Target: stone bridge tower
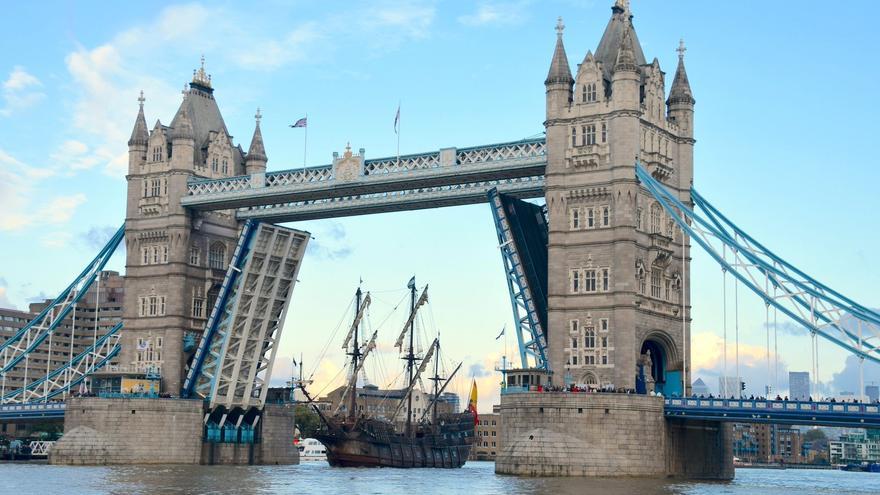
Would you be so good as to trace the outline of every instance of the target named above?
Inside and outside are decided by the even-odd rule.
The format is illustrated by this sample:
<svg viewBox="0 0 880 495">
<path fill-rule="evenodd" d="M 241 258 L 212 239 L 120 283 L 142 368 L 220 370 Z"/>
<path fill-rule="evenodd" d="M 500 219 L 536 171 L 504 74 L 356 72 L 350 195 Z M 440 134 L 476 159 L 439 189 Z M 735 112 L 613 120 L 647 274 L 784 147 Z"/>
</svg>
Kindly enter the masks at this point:
<svg viewBox="0 0 880 495">
<path fill-rule="evenodd" d="M 194 71 L 193 80 L 183 92 L 183 101 L 169 126 L 157 121 L 150 132 L 146 126 L 143 93 L 140 99 L 140 108 L 129 143 L 129 164 L 126 220 L 125 224 L 126 262 L 123 349 L 119 361 L 123 370 L 134 372 L 159 371 L 162 377 L 162 392 L 179 395 L 188 362 L 208 318 L 238 238 L 240 227 L 232 211 L 192 212 L 180 206 L 180 199 L 187 194 L 187 182 L 191 177 L 218 178 L 264 172 L 267 161 L 259 125 L 259 114 L 249 153 L 233 143 L 215 99 L 211 79 L 205 72 L 203 57 L 201 69 Z"/>
<path fill-rule="evenodd" d="M 664 75 L 656 58 L 647 63 L 634 28 L 628 2 L 618 0 L 595 53 L 588 50 L 573 78 L 563 44 L 563 24 L 559 19 L 555 51 L 545 84 L 547 153 L 546 196 L 550 220 L 549 245 L 548 330 L 550 357 L 555 383 L 595 384 L 662 392 L 666 395 L 682 392 L 684 363 L 690 363 L 686 342 L 689 337 L 689 259 L 681 231 L 636 180 L 634 167 L 637 160 L 689 205 L 693 170 L 693 119 L 694 103 L 684 66 L 684 46 L 679 47 L 679 64 L 667 98 Z"/>
</svg>

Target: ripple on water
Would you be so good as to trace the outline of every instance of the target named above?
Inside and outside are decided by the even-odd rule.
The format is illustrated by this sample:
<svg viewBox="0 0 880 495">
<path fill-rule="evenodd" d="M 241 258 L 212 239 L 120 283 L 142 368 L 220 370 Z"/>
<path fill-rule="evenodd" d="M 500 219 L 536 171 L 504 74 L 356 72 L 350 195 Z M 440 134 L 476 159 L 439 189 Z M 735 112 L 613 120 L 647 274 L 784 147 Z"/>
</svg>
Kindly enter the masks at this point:
<svg viewBox="0 0 880 495">
<path fill-rule="evenodd" d="M 497 494 L 579 495 L 584 494 L 619 495 L 656 495 L 679 494 L 702 495 L 731 494 L 735 495 L 830 494 L 876 494 L 880 489 L 880 475 L 826 470 L 784 470 L 740 469 L 732 482 L 690 482 L 656 479 L 527 478 L 495 475 L 492 462 L 470 462 L 461 469 L 449 470 L 419 469 L 334 469 L 321 462 L 294 466 L 164 466 L 71 467 L 40 464 L 0 464 L 0 495 L 25 493 L 90 495 L 119 494 L 181 494 L 220 495 L 248 493 L 259 494 L 401 494 L 414 495 L 433 493 L 470 495 Z"/>
</svg>

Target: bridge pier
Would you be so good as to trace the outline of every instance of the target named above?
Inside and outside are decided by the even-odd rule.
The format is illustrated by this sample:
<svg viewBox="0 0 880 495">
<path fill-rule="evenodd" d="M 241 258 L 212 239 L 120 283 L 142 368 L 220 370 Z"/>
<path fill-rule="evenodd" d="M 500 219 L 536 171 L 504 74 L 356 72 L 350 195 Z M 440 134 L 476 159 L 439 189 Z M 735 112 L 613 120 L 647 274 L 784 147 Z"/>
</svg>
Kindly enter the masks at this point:
<svg viewBox="0 0 880 495">
<path fill-rule="evenodd" d="M 203 400 L 130 398 L 92 398 L 70 398 L 65 415 L 65 435 L 52 448 L 49 459 L 50 464 L 75 465 L 189 464 L 298 464 L 298 452 L 293 443 L 294 420 L 292 407 L 272 404 L 266 405 L 262 412 L 255 443 L 213 443 L 206 441 L 204 423 L 205 406 Z"/>
<path fill-rule="evenodd" d="M 716 422 L 667 421 L 663 413 L 663 398 L 631 394 L 541 393 L 510 393 L 501 397 L 502 450 L 496 460 L 496 473 L 533 476 L 648 477 L 675 477 L 699 479 L 731 479 L 733 475 L 732 455 L 730 449 L 730 427 Z"/>
</svg>

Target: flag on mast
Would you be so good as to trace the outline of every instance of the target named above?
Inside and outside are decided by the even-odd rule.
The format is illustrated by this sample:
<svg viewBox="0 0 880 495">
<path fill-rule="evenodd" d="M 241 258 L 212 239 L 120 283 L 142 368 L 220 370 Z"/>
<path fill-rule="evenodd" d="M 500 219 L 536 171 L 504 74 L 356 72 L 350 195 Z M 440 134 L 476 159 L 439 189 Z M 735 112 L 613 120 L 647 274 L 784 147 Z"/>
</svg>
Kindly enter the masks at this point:
<svg viewBox="0 0 880 495">
<path fill-rule="evenodd" d="M 400 103 L 396 112 L 396 113 L 394 121 L 394 132 L 399 135 L 399 131 L 400 111 Z"/>
<path fill-rule="evenodd" d="M 477 401 L 477 386 L 475 380 L 473 380 L 467 409 L 474 415 L 474 425 L 478 424 Z"/>
<path fill-rule="evenodd" d="M 502 330 L 498 336 L 497 336 L 495 340 L 497 340 L 503 336 L 505 335 L 506 329 L 506 324 L 505 324 Z"/>
<path fill-rule="evenodd" d="M 306 117 L 298 119 L 294 124 L 289 125 L 289 127 L 294 128 L 307 128 L 307 117 Z"/>
</svg>

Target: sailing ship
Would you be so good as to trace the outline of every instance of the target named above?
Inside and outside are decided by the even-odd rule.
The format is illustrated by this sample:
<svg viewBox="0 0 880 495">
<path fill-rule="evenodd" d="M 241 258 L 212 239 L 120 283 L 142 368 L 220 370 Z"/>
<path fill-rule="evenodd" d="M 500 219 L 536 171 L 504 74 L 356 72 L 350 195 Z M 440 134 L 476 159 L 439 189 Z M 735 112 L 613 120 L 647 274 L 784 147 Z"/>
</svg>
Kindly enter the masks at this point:
<svg viewBox="0 0 880 495">
<path fill-rule="evenodd" d="M 416 287 L 414 278 L 407 284 L 410 291 L 410 313 L 395 346 L 405 353 L 403 359 L 406 363 L 406 388 L 390 420 L 382 417 L 372 417 L 361 412 L 367 408 L 358 409 L 357 378 L 370 352 L 375 349 L 377 332 L 362 346 L 358 341 L 359 327 L 371 300 L 368 292 L 364 298 L 360 287 L 356 293 L 356 314 L 343 345 L 350 357 L 350 374 L 341 401 L 349 403 L 343 414 L 339 406 L 333 415 L 324 414 L 318 407 L 314 407 L 324 426 L 313 436 L 326 447 L 327 460 L 331 466 L 339 467 L 456 468 L 463 466 L 469 456 L 475 433 L 476 415 L 474 400 L 464 412 L 438 414 L 437 405 L 438 399 L 461 367 L 461 362 L 447 378 L 440 377 L 440 346 L 439 337 L 435 339 L 422 358 L 416 355 L 414 347 L 415 320 L 418 309 L 427 302 L 427 285 L 420 296 L 416 299 Z M 412 392 L 421 375 L 427 368 L 433 357 L 433 375 L 429 378 L 433 383 L 432 400 L 417 419 L 413 413 Z M 405 409 L 406 418 L 402 425 L 398 425 L 392 420 Z M 303 391 L 308 399 L 313 401 L 303 386 Z M 402 347 L 407 339 L 408 347 Z"/>
</svg>

